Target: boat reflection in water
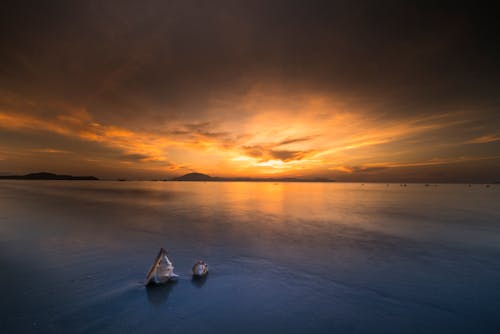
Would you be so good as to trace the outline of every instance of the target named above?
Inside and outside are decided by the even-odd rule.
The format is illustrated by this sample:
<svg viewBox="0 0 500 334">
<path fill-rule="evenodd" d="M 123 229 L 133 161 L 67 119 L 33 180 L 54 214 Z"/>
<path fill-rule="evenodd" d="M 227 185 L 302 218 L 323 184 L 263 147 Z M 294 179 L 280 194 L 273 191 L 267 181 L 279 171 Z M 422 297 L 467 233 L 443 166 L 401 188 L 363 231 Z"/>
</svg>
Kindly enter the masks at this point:
<svg viewBox="0 0 500 334">
<path fill-rule="evenodd" d="M 169 296 L 174 288 L 178 284 L 178 280 L 173 280 L 166 284 L 160 285 L 154 286 L 156 285 L 150 285 L 146 286 L 146 292 L 149 303 L 155 306 L 159 306 L 167 302 Z"/>
</svg>

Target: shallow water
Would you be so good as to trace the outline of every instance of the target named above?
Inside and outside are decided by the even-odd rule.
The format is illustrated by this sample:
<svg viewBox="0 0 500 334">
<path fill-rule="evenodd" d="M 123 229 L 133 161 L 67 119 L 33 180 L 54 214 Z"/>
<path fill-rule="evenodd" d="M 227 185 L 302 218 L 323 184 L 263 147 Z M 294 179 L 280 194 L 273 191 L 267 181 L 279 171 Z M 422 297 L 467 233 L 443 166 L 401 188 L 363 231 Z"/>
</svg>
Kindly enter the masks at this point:
<svg viewBox="0 0 500 334">
<path fill-rule="evenodd" d="M 36 181 L 0 181 L 0 333 L 69 333 L 349 333 L 500 333 L 500 186 L 443 185 L 426 187 L 421 185 L 320 183 L 179 182 Z M 155 288 L 144 288 L 142 281 L 160 246 L 167 248 L 180 279 L 175 283 Z M 199 257 L 209 263 L 211 271 L 204 281 L 191 281 L 190 267 Z"/>
</svg>

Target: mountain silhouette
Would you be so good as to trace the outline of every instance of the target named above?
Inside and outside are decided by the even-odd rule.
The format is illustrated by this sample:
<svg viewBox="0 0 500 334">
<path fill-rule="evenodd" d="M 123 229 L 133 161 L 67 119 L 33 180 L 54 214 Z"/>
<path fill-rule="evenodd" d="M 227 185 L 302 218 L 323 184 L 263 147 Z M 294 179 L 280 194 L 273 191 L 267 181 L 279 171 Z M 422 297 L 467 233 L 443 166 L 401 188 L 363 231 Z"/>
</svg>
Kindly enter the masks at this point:
<svg viewBox="0 0 500 334">
<path fill-rule="evenodd" d="M 214 177 L 201 173 L 193 172 L 171 179 L 171 181 L 218 181 L 225 182 L 223 181 L 250 182 L 335 182 L 334 180 L 319 178 L 310 179 L 290 178 L 291 177 L 283 178 L 261 178 L 239 177 Z"/>
<path fill-rule="evenodd" d="M 94 176 L 77 176 L 65 175 L 61 175 L 45 172 L 40 172 L 38 173 L 32 173 L 24 175 L 18 175 L 0 176 L 0 179 L 27 180 L 100 180 Z"/>
<path fill-rule="evenodd" d="M 207 181 L 215 179 L 210 176 L 205 174 L 193 172 L 194 173 L 189 173 L 179 177 L 174 178 L 173 180 L 176 181 Z"/>
</svg>

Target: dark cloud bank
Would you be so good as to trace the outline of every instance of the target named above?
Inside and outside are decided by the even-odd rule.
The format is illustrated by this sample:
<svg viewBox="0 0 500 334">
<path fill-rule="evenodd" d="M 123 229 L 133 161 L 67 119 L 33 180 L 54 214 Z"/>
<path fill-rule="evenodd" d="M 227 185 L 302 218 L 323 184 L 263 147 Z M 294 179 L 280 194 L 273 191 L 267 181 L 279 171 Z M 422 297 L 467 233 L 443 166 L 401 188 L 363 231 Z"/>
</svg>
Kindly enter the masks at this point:
<svg viewBox="0 0 500 334">
<path fill-rule="evenodd" d="M 3 89 L 36 97 L 69 100 L 88 106 L 95 113 L 131 112 L 137 108 L 153 110 L 162 105 L 162 113 L 168 113 L 168 105 L 189 114 L 202 112 L 204 103 L 216 94 L 239 94 L 257 81 L 271 82 L 289 90 L 300 89 L 338 93 L 400 104 L 396 112 L 423 112 L 416 107 L 433 109 L 437 106 L 463 104 L 481 106 L 483 111 L 498 107 L 499 67 L 500 59 L 496 21 L 491 8 L 473 3 L 404 1 L 148 1 L 6 1 L 2 5 L 1 36 L 1 84 Z"/>
</svg>

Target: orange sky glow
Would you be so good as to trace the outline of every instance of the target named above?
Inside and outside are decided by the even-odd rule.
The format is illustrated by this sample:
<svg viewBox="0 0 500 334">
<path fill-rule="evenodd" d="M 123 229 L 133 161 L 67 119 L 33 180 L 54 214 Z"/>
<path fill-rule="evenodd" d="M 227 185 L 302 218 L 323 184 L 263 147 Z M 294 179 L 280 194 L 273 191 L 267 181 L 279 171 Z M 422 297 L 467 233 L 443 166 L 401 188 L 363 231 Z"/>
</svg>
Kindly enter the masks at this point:
<svg viewBox="0 0 500 334">
<path fill-rule="evenodd" d="M 453 10 L 425 5 L 383 6 L 371 1 L 363 5 L 346 2 L 300 2 L 286 5 L 279 1 L 221 2 L 220 6 L 203 5 L 193 2 L 120 3 L 119 7 L 112 2 L 12 5 L 7 19 L 0 21 L 0 175 L 45 171 L 57 173 L 94 175 L 106 179 L 166 179 L 194 171 L 222 177 L 276 177 L 327 178 L 341 181 L 414 182 L 492 182 L 500 180 L 499 52 L 494 31 L 466 7 Z"/>
<path fill-rule="evenodd" d="M 240 112 L 237 118 L 221 118 L 229 112 L 220 108 L 231 109 L 227 101 L 216 101 L 207 113 L 205 118 L 193 123 L 167 121 L 164 125 L 155 124 L 153 132 L 131 125 L 127 127 L 104 123 L 90 114 L 85 108 L 59 104 L 42 106 L 49 109 L 59 108 L 60 112 L 49 118 L 11 109 L 0 109 L 0 130 L 35 138 L 49 135 L 58 138 L 48 144 L 36 140 L 22 147 L 0 146 L 0 159 L 11 159 L 23 173 L 33 170 L 32 161 L 37 160 L 35 168 L 60 172 L 76 171 L 101 174 L 105 177 L 121 176 L 145 178 L 163 178 L 195 171 L 220 176 L 273 177 L 279 176 L 344 178 L 348 180 L 355 174 L 357 178 L 414 168 L 472 164 L 487 160 L 498 161 L 500 155 L 477 154 L 474 150 L 476 146 L 492 144 L 500 140 L 498 134 L 481 135 L 469 128 L 471 113 L 459 110 L 428 116 L 418 116 L 402 119 L 381 120 L 372 116 L 368 107 L 358 106 L 332 98 L 311 95 L 289 98 L 252 92 L 237 102 L 231 101 Z M 92 150 L 76 150 L 64 144 L 69 140 L 104 148 L 103 152 Z M 441 134 L 455 131 L 462 133 L 467 137 L 450 138 Z M 439 138 L 435 144 L 426 144 L 426 139 Z"/>
</svg>

